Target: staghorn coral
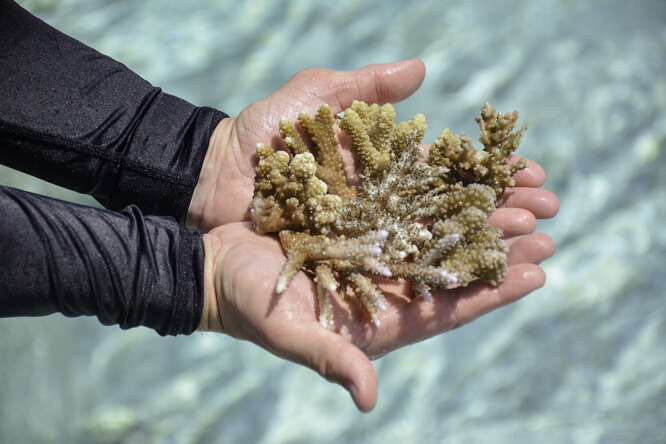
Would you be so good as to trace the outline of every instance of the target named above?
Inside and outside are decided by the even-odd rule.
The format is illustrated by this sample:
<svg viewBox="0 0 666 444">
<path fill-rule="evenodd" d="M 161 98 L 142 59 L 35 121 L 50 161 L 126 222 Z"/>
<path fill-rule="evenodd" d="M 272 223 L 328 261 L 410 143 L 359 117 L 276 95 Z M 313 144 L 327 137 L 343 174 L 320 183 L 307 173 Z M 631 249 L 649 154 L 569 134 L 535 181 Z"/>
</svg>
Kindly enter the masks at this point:
<svg viewBox="0 0 666 444">
<path fill-rule="evenodd" d="M 299 117 L 300 126 L 314 144 L 314 156 L 307 148 L 294 124 L 284 118 L 280 123 L 280 135 L 293 158 L 285 151 L 276 151 L 264 144 L 257 145 L 258 163 L 256 168 L 255 193 L 249 212 L 259 233 L 277 233 L 288 257 L 276 284 L 276 293 L 283 293 L 298 270 L 304 268 L 313 274 L 316 283 L 320 323 L 332 326 L 331 295 L 337 292 L 343 299 L 351 289 L 376 326 L 380 323 L 379 312 L 386 308 L 385 298 L 370 277 L 376 275 L 405 280 L 411 283 L 414 296 L 429 300 L 433 289 L 467 284 L 475 278 L 497 285 L 505 275 L 507 250 L 500 228 L 486 226 L 486 221 L 501 200 L 505 188 L 514 185 L 513 174 L 526 166 L 524 160 L 509 164 L 509 156 L 518 146 L 528 124 L 514 132 L 519 113 L 499 114 L 486 103 L 476 121 L 480 127 L 482 150 L 476 150 L 464 134 L 458 136 L 445 129 L 431 146 L 427 157 L 419 146 L 426 128 L 425 117 L 420 113 L 408 121 L 395 124 L 396 113 L 391 105 L 370 105 L 356 100 L 337 123 L 350 139 L 350 148 L 363 165 L 363 183 L 359 187 L 349 186 L 344 175 L 334 127 L 335 121 L 328 105 L 322 105 L 314 119 L 303 113 Z"/>
</svg>

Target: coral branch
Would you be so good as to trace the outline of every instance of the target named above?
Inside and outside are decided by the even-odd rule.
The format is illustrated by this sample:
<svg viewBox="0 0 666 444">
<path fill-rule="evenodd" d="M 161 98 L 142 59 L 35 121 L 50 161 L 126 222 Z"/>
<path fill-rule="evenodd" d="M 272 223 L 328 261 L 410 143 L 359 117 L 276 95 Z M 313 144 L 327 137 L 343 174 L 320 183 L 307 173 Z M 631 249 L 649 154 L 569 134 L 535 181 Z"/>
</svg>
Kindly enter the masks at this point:
<svg viewBox="0 0 666 444">
<path fill-rule="evenodd" d="M 331 193 L 340 196 L 344 201 L 356 198 L 356 192 L 355 188 L 347 186 L 346 179 L 342 167 L 342 161 L 338 149 L 339 143 L 337 139 L 333 128 L 334 120 L 329 106 L 324 103 L 320 108 L 314 120 L 305 113 L 299 114 L 299 122 L 316 147 L 316 153 L 318 166 L 317 171 L 317 177 L 324 181 L 329 187 Z"/>
</svg>

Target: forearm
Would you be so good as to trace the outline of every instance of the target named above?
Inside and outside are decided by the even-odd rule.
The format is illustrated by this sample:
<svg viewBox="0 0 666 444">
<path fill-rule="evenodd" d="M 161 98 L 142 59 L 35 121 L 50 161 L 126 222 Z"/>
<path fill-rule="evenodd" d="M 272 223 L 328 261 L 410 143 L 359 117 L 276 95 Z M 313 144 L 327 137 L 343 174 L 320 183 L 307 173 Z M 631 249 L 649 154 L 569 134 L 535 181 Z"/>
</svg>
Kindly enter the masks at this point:
<svg viewBox="0 0 666 444">
<path fill-rule="evenodd" d="M 0 143 L 0 163 L 79 192 L 91 194 L 109 209 L 119 210 L 130 204 L 136 204 L 146 213 L 173 216 L 183 223 L 213 131 L 225 114 L 211 108 L 197 107 L 154 87 L 123 65 L 63 34 L 31 15 L 10 0 L 0 0 Z"/>
<path fill-rule="evenodd" d="M 0 270 L 0 316 L 36 316 L 59 312 L 67 316 L 96 315 L 103 324 L 119 324 L 123 329 L 142 325 L 152 328 L 162 335 L 189 334 L 200 325 L 203 303 L 204 252 L 201 234 L 183 229 L 171 218 L 143 216 L 136 207 L 130 207 L 120 213 L 80 206 L 5 187 L 0 187 L 0 247 L 4 263 Z"/>
</svg>

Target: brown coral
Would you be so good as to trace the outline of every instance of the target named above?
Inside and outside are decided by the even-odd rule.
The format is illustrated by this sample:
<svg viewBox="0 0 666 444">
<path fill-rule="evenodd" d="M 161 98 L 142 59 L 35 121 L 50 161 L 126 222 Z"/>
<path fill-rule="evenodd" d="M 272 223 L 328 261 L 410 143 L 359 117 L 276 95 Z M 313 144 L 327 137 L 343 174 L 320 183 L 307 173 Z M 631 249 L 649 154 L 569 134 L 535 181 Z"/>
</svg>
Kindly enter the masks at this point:
<svg viewBox="0 0 666 444">
<path fill-rule="evenodd" d="M 506 187 L 514 184 L 512 175 L 525 166 L 524 160 L 509 165 L 509 156 L 516 149 L 527 126 L 514 133 L 518 112 L 499 114 L 486 103 L 478 120 L 484 150 L 475 150 L 467 136 L 455 136 L 447 129 L 440 134 L 425 159 L 419 146 L 426 128 L 425 117 L 419 114 L 409 121 L 395 124 L 395 111 L 391 105 L 369 105 L 356 101 L 338 123 L 351 140 L 350 148 L 364 166 L 364 182 L 357 188 L 346 185 L 330 107 L 323 105 L 313 120 L 305 114 L 298 116 L 301 126 L 315 146 L 316 158 L 311 154 L 292 123 L 284 119 L 280 124 L 280 133 L 293 158 L 284 151 L 275 152 L 266 145 L 258 145 L 259 162 L 256 169 L 255 195 L 249 212 L 260 233 L 277 232 L 288 256 L 275 289 L 279 293 L 285 290 L 294 274 L 303 267 L 314 274 L 317 289 L 320 321 L 327 326 L 332 323 L 330 296 L 339 289 L 342 298 L 350 288 L 375 324 L 380 323 L 379 312 L 385 308 L 384 297 L 369 277 L 374 274 L 410 281 L 416 295 L 429 299 L 432 289 L 465 284 L 477 277 L 496 286 L 506 274 L 507 249 L 500 229 L 484 225 L 500 200 Z"/>
</svg>

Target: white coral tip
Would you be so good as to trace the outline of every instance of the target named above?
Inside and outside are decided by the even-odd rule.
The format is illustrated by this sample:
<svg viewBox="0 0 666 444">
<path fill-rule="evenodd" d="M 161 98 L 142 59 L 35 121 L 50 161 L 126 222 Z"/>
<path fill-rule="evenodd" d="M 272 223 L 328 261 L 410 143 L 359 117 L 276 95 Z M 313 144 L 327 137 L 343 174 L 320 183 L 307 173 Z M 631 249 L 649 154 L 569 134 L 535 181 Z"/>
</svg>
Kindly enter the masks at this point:
<svg viewBox="0 0 666 444">
<path fill-rule="evenodd" d="M 377 256 L 381 254 L 382 252 L 382 248 L 378 246 L 373 246 L 370 251 L 370 255 L 375 256 Z"/>
<path fill-rule="evenodd" d="M 376 327 L 380 327 L 381 326 L 381 322 L 378 316 L 376 314 L 372 316 L 371 317 L 373 323 Z"/>
<path fill-rule="evenodd" d="M 378 268 L 378 274 L 379 274 L 386 277 L 392 277 L 392 273 L 388 267 L 389 266 L 384 266 L 386 267 L 382 267 Z"/>
<path fill-rule="evenodd" d="M 420 296 L 427 302 L 432 302 L 432 295 L 430 291 L 426 285 L 422 283 L 417 283 L 415 287 L 415 291 L 417 292 L 418 296 Z"/>
<path fill-rule="evenodd" d="M 381 275 L 387 277 L 391 277 L 392 273 L 389 267 L 385 264 L 378 260 L 373 257 L 366 257 L 363 262 L 366 268 L 370 271 L 376 274 Z"/>
<path fill-rule="evenodd" d="M 280 294 L 286 290 L 287 284 L 286 280 L 284 278 L 280 277 L 278 280 L 278 281 L 275 288 L 275 292 L 278 294 Z"/>
<path fill-rule="evenodd" d="M 388 232 L 387 230 L 382 229 L 377 232 L 378 237 L 383 240 L 387 238 L 389 233 Z"/>
<path fill-rule="evenodd" d="M 387 307 L 384 301 L 377 301 L 375 305 L 378 310 L 382 312 L 385 312 L 387 308 Z"/>
<path fill-rule="evenodd" d="M 319 322 L 322 327 L 327 328 L 327 329 L 332 327 L 332 322 L 323 317 L 320 316 L 319 318 Z"/>
</svg>

